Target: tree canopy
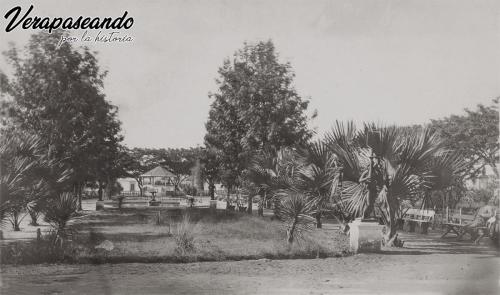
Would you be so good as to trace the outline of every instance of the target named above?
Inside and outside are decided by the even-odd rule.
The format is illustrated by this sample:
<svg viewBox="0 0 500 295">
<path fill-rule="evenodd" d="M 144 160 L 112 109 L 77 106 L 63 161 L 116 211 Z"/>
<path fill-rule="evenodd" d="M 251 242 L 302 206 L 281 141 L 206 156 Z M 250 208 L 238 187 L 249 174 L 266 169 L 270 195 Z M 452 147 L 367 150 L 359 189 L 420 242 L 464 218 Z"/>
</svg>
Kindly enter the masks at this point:
<svg viewBox="0 0 500 295">
<path fill-rule="evenodd" d="M 311 138 L 312 132 L 308 127 L 308 117 L 306 113 L 309 101 L 300 97 L 293 87 L 294 74 L 290 64 L 280 62 L 273 43 L 269 41 L 252 44 L 245 43 L 242 49 L 238 50 L 231 59 L 226 59 L 218 72 L 220 77 L 217 79 L 218 91 L 209 95 L 213 100 L 206 125 L 207 133 L 205 137 L 205 142 L 208 148 L 214 148 L 222 152 L 221 159 L 222 167 L 221 180 L 229 187 L 237 185 L 238 177 L 248 164 L 250 156 L 257 151 L 269 148 L 277 150 L 283 147 L 303 145 Z"/>
<path fill-rule="evenodd" d="M 13 43 L 5 55 L 13 69 L 13 75 L 8 78 L 3 75 L 2 82 L 2 91 L 8 94 L 2 96 L 2 101 L 7 101 L 6 97 L 9 97 L 8 107 L 12 120 L 8 123 L 42 137 L 46 148 L 51 158 L 60 159 L 72 170 L 71 179 L 75 186 L 82 187 L 86 181 L 97 181 L 107 182 L 121 174 L 121 170 L 115 166 L 123 137 L 120 134 L 120 123 L 117 118 L 117 108 L 107 101 L 103 92 L 105 72 L 100 69 L 96 55 L 87 48 L 74 48 L 68 43 L 57 46 L 58 41 L 65 32 L 59 31 L 51 34 L 39 33 L 32 36 L 29 42 L 23 49 L 18 49 Z"/>
<path fill-rule="evenodd" d="M 487 106 L 479 104 L 475 110 L 465 109 L 465 115 L 454 115 L 438 120 L 432 120 L 431 127 L 438 132 L 445 141 L 447 147 L 460 153 L 465 157 L 468 163 L 468 175 L 471 179 L 477 176 L 489 165 L 498 178 L 498 171 L 496 163 L 499 161 L 499 150 L 500 146 L 498 141 L 499 135 L 499 117 L 498 106 L 499 98 L 492 100 L 492 104 Z"/>
</svg>

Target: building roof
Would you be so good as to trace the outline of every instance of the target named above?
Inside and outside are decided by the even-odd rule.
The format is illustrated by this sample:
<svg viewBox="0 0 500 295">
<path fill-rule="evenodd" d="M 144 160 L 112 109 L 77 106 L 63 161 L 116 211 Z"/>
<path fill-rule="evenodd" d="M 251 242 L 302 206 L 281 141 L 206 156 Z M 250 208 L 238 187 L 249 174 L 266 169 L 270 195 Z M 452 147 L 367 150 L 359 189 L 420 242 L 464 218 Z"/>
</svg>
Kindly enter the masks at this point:
<svg viewBox="0 0 500 295">
<path fill-rule="evenodd" d="M 174 177 L 175 175 L 170 171 L 163 167 L 159 166 L 157 166 L 151 170 L 141 175 L 141 177 Z"/>
</svg>

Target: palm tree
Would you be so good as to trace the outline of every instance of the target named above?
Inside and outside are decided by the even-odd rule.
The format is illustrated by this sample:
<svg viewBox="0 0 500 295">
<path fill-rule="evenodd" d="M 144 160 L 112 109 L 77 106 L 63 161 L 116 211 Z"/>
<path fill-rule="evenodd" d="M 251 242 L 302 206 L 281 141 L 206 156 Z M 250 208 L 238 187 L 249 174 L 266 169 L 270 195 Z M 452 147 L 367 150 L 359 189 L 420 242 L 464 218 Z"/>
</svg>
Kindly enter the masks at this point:
<svg viewBox="0 0 500 295">
<path fill-rule="evenodd" d="M 392 126 L 384 126 L 373 124 L 365 124 L 364 129 L 357 132 L 352 121 L 345 126 L 338 122 L 328 135 L 326 141 L 342 166 L 342 194 L 348 201 L 348 210 L 356 215 L 366 218 L 371 217 L 374 211 L 375 202 L 377 198 L 382 202 L 383 213 L 386 217 L 384 221 L 388 229 L 386 239 L 391 240 L 396 234 L 396 217 L 401 201 L 419 197 L 422 191 L 429 186 L 429 182 L 432 176 L 429 170 L 429 163 L 441 150 L 442 143 L 436 134 L 427 129 L 418 130 L 414 129 L 409 130 Z"/>
<path fill-rule="evenodd" d="M 332 181 L 337 177 L 338 171 L 333 154 L 326 144 L 322 141 L 317 141 L 309 144 L 304 148 L 298 150 L 296 183 L 295 186 L 300 192 L 316 203 L 316 211 L 315 215 L 317 228 L 322 228 L 321 218 L 323 212 L 326 208 L 331 196 Z"/>
<path fill-rule="evenodd" d="M 260 197 L 259 204 L 258 215 L 263 217 L 263 208 L 271 195 L 272 197 L 272 192 L 282 187 L 276 180 L 278 179 L 278 155 L 273 149 L 264 149 L 253 156 L 250 162 L 249 168 L 243 173 L 243 177 L 252 182 L 255 188 L 254 193 L 258 193 Z M 248 203 L 248 212 L 251 213 L 252 199 L 253 195 L 250 193 Z"/>
<path fill-rule="evenodd" d="M 447 196 L 453 190 L 464 191 L 464 178 L 466 177 L 467 169 L 467 163 L 462 155 L 454 151 L 444 151 L 434 156 L 434 157 L 428 164 L 428 168 L 432 177 L 429 180 L 429 185 L 428 189 L 425 193 L 425 196 L 423 206 L 431 204 L 427 204 L 431 202 L 431 192 L 440 192 L 443 197 L 443 209 L 444 209 Z"/>
<path fill-rule="evenodd" d="M 314 223 L 314 218 L 312 217 L 316 212 L 315 208 L 316 208 L 315 200 L 306 198 L 301 192 L 296 191 L 293 189 L 289 189 L 285 190 L 281 190 L 278 194 L 280 198 L 280 205 L 277 211 L 279 219 L 286 223 L 287 243 L 292 244 L 296 239 L 299 236 L 305 231 L 311 230 Z"/>
<path fill-rule="evenodd" d="M 8 130 L 3 132 L 0 140 L 0 223 L 4 225 L 6 218 L 9 218 L 15 230 L 20 230 L 19 225 L 21 219 L 20 214 L 30 202 L 36 202 L 43 198 L 47 198 L 57 191 L 65 181 L 69 178 L 70 170 L 63 167 L 60 161 L 51 158 L 49 153 L 46 150 L 42 139 L 35 135 L 19 130 Z"/>
<path fill-rule="evenodd" d="M 29 183 L 30 174 L 36 166 L 35 154 L 40 144 L 40 140 L 36 136 L 19 133 L 9 132 L 4 132 L 0 140 L 0 223 L 4 226 L 6 219 L 9 219 L 15 231 L 19 231 L 20 215 L 22 209 L 27 203 L 25 196 L 25 190 Z"/>
</svg>

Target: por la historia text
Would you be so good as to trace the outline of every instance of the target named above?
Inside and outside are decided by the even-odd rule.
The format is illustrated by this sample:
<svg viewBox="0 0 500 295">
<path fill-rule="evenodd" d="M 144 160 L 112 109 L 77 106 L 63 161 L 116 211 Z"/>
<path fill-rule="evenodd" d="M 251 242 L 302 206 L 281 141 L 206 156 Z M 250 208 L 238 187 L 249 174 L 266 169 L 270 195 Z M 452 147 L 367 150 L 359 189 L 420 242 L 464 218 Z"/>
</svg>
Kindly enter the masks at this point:
<svg viewBox="0 0 500 295">
<path fill-rule="evenodd" d="M 106 32 L 98 31 L 97 35 L 92 35 L 86 30 L 81 37 L 78 37 L 62 35 L 57 45 L 58 48 L 65 43 L 85 42 L 116 43 L 128 43 L 133 41 L 133 37 L 126 35 L 121 35 L 120 32 Z"/>
<path fill-rule="evenodd" d="M 58 28 L 67 29 L 130 29 L 134 23 L 133 17 L 129 17 L 127 11 L 120 17 L 114 18 L 110 17 L 106 17 L 102 19 L 99 17 L 86 17 L 80 16 L 76 18 L 70 17 L 65 18 L 59 17 L 52 18 L 35 16 L 31 18 L 30 14 L 34 8 L 32 4 L 22 17 L 20 16 L 22 9 L 19 5 L 11 9 L 3 17 L 9 21 L 5 29 L 6 32 L 10 32 L 20 25 L 24 29 L 45 29 L 50 33 Z"/>
</svg>

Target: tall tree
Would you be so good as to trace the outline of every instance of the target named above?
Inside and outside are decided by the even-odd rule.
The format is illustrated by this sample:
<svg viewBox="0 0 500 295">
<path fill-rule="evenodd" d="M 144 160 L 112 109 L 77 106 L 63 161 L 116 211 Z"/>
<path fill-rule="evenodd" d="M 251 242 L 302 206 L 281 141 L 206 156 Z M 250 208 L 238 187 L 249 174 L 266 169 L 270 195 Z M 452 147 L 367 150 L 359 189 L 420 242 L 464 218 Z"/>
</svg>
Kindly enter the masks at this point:
<svg viewBox="0 0 500 295">
<path fill-rule="evenodd" d="M 221 161 L 222 165 L 222 180 L 228 189 L 239 184 L 238 180 L 243 170 L 249 166 L 249 157 L 257 151 L 271 148 L 275 150 L 290 146 L 305 144 L 313 134 L 307 125 L 309 119 L 306 113 L 309 101 L 301 98 L 293 87 L 294 74 L 290 64 L 280 62 L 273 43 L 269 40 L 265 42 L 259 42 L 255 44 L 244 44 L 243 48 L 237 51 L 232 59 L 225 59 L 223 66 L 219 69 L 218 88 L 218 92 L 209 95 L 213 99 L 206 128 L 205 144 L 209 148 L 214 148 L 222 153 Z"/>
<path fill-rule="evenodd" d="M 498 140 L 499 136 L 499 113 L 498 108 L 499 98 L 492 100 L 492 104 L 487 106 L 479 104 L 475 110 L 465 109 L 465 115 L 455 115 L 439 120 L 432 120 L 431 128 L 437 131 L 445 140 L 446 146 L 452 150 L 456 150 L 465 157 L 469 165 L 468 174 L 469 178 L 474 178 L 482 173 L 485 167 L 490 167 L 497 177 L 499 176 L 497 164 L 499 160 L 499 153 L 500 145 Z"/>
<path fill-rule="evenodd" d="M 75 192 L 81 196 L 82 185 L 87 181 L 98 180 L 102 182 L 109 182 L 109 172 L 113 167 L 114 157 L 122 138 L 119 134 L 120 124 L 116 117 L 117 108 L 106 101 L 103 91 L 103 82 L 106 72 L 101 71 L 95 54 L 86 48 L 74 48 L 68 43 L 56 46 L 64 32 L 60 31 L 47 34 L 43 32 L 33 35 L 22 53 L 13 45 L 5 54 L 14 71 L 13 77 L 9 81 L 8 91 L 14 101 L 13 116 L 19 127 L 44 137 L 50 156 L 56 159 L 63 159 L 66 164 L 72 168 L 72 179 Z"/>
</svg>

